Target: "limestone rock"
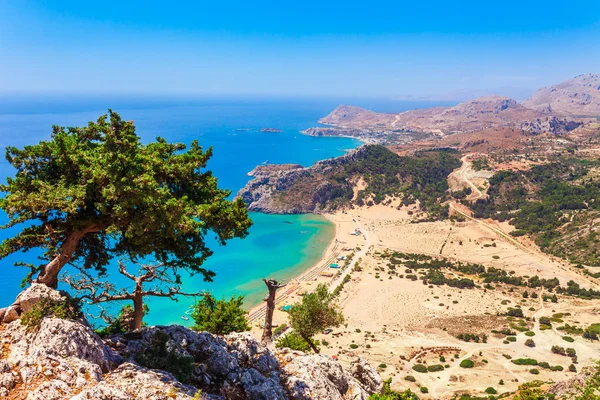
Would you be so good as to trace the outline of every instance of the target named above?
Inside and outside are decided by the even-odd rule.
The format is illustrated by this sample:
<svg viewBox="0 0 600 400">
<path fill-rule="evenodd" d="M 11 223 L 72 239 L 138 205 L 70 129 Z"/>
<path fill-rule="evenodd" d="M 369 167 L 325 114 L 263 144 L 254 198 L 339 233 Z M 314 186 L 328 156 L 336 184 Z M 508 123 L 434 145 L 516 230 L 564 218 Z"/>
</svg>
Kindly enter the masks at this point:
<svg viewBox="0 0 600 400">
<path fill-rule="evenodd" d="M 318 355 L 309 355 L 284 349 L 275 352 L 264 346 L 249 333 L 238 333 L 221 337 L 204 332 L 196 332 L 180 326 L 166 326 L 148 327 L 135 332 L 114 336 L 103 341 L 94 332 L 85 320 L 65 320 L 46 316 L 34 330 L 27 330 L 19 320 L 6 324 L 0 330 L 0 348 L 4 349 L 0 365 L 0 396 L 36 400 L 40 399 L 107 400 L 145 399 L 158 400 L 191 400 L 201 390 L 203 400 L 347 399 L 366 400 L 370 394 L 380 390 L 381 380 L 375 371 L 362 360 L 354 361 L 351 373 L 329 357 Z M 18 307 L 28 309 L 43 298 L 55 298 L 63 295 L 47 288 L 33 287 L 19 296 Z M 177 380 L 176 376 L 185 380 L 185 384 Z M 174 372 L 163 371 L 158 368 L 164 368 Z M 181 369 L 171 369 L 175 365 Z"/>
<path fill-rule="evenodd" d="M 33 306 L 38 303 L 43 299 L 48 299 L 54 301 L 63 301 L 65 298 L 65 294 L 51 288 L 46 285 L 37 283 L 32 283 L 29 287 L 18 295 L 13 305 L 18 305 L 22 313 L 23 312 L 27 312 L 31 310 Z"/>
</svg>

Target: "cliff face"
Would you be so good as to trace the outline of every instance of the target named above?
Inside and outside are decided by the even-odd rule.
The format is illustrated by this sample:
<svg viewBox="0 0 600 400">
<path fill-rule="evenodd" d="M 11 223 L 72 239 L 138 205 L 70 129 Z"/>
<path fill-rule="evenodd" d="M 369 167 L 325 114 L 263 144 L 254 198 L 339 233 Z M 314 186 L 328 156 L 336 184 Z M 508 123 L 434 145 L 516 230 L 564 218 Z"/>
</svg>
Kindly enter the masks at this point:
<svg viewBox="0 0 600 400">
<path fill-rule="evenodd" d="M 343 156 L 318 162 L 307 168 L 299 166 L 295 168 L 283 168 L 279 165 L 264 166 L 255 168 L 251 173 L 254 178 L 250 181 L 235 196 L 241 198 L 247 204 L 250 211 L 279 214 L 319 213 L 325 211 L 323 204 L 325 203 L 323 195 L 333 188 L 334 184 L 325 176 L 328 171 L 362 157 L 365 147 L 361 147 L 357 150 L 350 152 Z M 338 184 L 345 187 L 349 186 L 347 182 Z"/>
<path fill-rule="evenodd" d="M 274 351 L 261 345 L 249 334 L 233 334 L 220 338 L 205 332 L 199 333 L 180 326 L 151 327 L 131 333 L 112 337 L 104 341 L 96 335 L 85 320 L 77 321 L 46 317 L 34 331 L 27 331 L 18 319 L 0 326 L 0 342 L 2 349 L 0 360 L 0 395 L 13 399 L 71 399 L 75 400 L 92 399 L 120 400 L 141 399 L 261 399 L 367 399 L 370 394 L 381 391 L 382 383 L 377 373 L 362 359 L 357 359 L 348 371 L 326 356 L 312 355 L 283 350 Z M 162 363 L 174 373 L 151 368 L 153 363 Z M 37 290 L 35 285 L 21 296 L 22 300 L 31 298 L 28 293 Z M 179 381 L 176 375 L 187 383 Z"/>
<path fill-rule="evenodd" d="M 527 107 L 547 113 L 554 113 L 560 115 L 567 115 L 588 116 L 593 117 L 600 116 L 600 74 L 585 74 L 566 81 L 559 84 L 539 89 L 528 99 L 523 104 Z"/>
</svg>

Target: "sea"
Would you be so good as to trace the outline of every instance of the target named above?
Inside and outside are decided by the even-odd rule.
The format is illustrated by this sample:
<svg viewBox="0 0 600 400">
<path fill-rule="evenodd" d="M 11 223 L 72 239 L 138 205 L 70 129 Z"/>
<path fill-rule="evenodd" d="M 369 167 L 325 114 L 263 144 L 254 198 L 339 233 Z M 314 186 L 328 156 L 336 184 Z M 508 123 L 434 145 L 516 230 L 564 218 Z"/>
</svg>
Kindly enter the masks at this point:
<svg viewBox="0 0 600 400">
<path fill-rule="evenodd" d="M 68 126 L 81 126 L 112 109 L 125 119 L 134 121 L 138 133 L 145 144 L 160 136 L 172 142 L 189 143 L 196 138 L 204 148 L 213 147 L 214 156 L 207 165 L 218 179 L 219 187 L 231 189 L 233 196 L 250 178 L 247 173 L 260 163 L 295 163 L 308 166 L 319 160 L 340 156 L 360 145 L 360 141 L 350 138 L 311 137 L 301 134 L 301 130 L 319 125 L 317 121 L 340 104 L 351 104 L 382 112 L 400 112 L 410 109 L 444 105 L 449 103 L 347 97 L 343 98 L 278 97 L 156 96 L 57 94 L 14 94 L 0 96 L 0 143 L 3 153 L 6 146 L 23 147 L 50 138 L 53 125 Z M 266 291 L 262 278 L 271 277 L 284 281 L 290 280 L 318 262 L 334 235 L 334 225 L 319 215 L 271 215 L 251 212 L 253 225 L 247 238 L 231 240 L 221 248 L 210 238 L 214 254 L 203 266 L 217 273 L 213 282 L 204 282 L 201 276 L 183 275 L 183 290 L 188 292 L 209 291 L 218 298 L 244 295 L 244 306 L 248 309 L 261 303 Z M 36 251 L 11 255 L 0 261 L 2 276 L 0 283 L 0 306 L 9 305 L 20 291 L 20 285 L 27 272 L 26 268 L 13 266 L 15 262 L 38 263 Z M 148 299 L 150 311 L 144 321 L 150 325 L 171 324 L 189 325 L 192 321 L 182 318 L 196 299 L 182 296 L 177 302 L 163 297 Z M 129 288 L 131 284 L 115 269 L 117 259 L 108 268 L 109 279 L 119 287 Z M 12 166 L 2 157 L 0 161 L 0 182 L 15 173 Z M 0 241 L 16 233 L 17 228 L 0 230 Z M 276 128 L 282 132 L 260 132 L 260 128 Z M 0 224 L 4 225 L 9 220 L 0 210 Z M 130 270 L 135 271 L 136 265 L 129 265 Z M 95 315 L 97 310 L 89 309 L 90 314 Z"/>
</svg>

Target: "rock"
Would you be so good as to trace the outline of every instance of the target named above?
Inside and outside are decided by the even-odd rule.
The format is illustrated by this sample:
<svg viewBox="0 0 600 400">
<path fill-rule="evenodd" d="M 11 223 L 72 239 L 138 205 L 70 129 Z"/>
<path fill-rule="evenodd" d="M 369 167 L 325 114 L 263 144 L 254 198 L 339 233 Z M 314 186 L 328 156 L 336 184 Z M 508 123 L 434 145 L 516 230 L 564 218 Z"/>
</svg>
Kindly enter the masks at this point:
<svg viewBox="0 0 600 400">
<path fill-rule="evenodd" d="M 0 360 L 0 395 L 15 398 L 37 399 L 112 400 L 146 399 L 157 400 L 192 400 L 200 389 L 204 400 L 238 399 L 242 400 L 327 399 L 346 399 L 363 400 L 380 389 L 381 381 L 375 371 L 362 360 L 354 361 L 351 373 L 326 356 L 305 354 L 286 350 L 274 351 L 264 346 L 249 333 L 238 333 L 221 337 L 204 332 L 196 332 L 180 326 L 148 327 L 135 332 L 114 336 L 104 341 L 97 336 L 85 320 L 66 320 L 46 316 L 35 329 L 29 330 L 17 320 L 7 324 L 0 331 L 0 348 L 4 349 L 5 358 Z M 61 293 L 36 287 L 19 296 L 19 306 L 23 304 L 27 310 L 43 298 L 57 298 Z"/>
<path fill-rule="evenodd" d="M 13 305 L 18 305 L 22 313 L 23 312 L 27 312 L 31 310 L 34 305 L 38 303 L 43 299 L 47 299 L 58 302 L 65 300 L 66 294 L 60 292 L 51 288 L 46 285 L 37 283 L 32 283 L 29 287 L 18 295 Z"/>
<path fill-rule="evenodd" d="M 290 361 L 283 366 L 284 384 L 288 391 L 290 398 L 302 400 L 316 399 L 329 400 L 366 400 L 373 392 L 368 392 L 357 379 L 343 369 L 340 364 L 326 356 L 314 354 L 310 355 L 300 355 L 296 354 L 291 358 L 288 353 L 285 358 Z"/>
<path fill-rule="evenodd" d="M 6 310 L 3 317 L 2 322 L 5 323 L 9 323 L 19 319 L 20 315 L 18 307 L 14 305 L 10 305 Z"/>
<path fill-rule="evenodd" d="M 177 381 L 173 375 L 162 371 L 155 371 L 147 369 L 131 363 L 125 363 L 109 373 L 105 375 L 104 380 L 96 385 L 86 388 L 70 400 L 131 400 L 135 399 L 144 400 L 184 400 L 191 399 L 199 390 L 191 386 L 184 385 Z"/>
<path fill-rule="evenodd" d="M 359 356 L 351 365 L 351 373 L 353 377 L 357 379 L 368 392 L 381 394 L 383 390 L 383 382 L 381 378 L 377 372 L 366 360 Z"/>
</svg>

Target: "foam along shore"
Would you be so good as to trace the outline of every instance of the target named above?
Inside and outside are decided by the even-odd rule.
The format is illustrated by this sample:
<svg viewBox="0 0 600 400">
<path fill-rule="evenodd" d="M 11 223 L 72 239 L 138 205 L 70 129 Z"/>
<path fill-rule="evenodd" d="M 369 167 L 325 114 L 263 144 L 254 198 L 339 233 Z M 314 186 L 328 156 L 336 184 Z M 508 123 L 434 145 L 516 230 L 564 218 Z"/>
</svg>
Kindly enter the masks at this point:
<svg viewBox="0 0 600 400">
<path fill-rule="evenodd" d="M 303 295 L 312 291 L 321 283 L 327 284 L 332 292 L 351 271 L 355 263 L 365 255 L 371 245 L 369 234 L 361 225 L 360 217 L 352 217 L 342 212 L 323 214 L 321 215 L 334 224 L 335 229 L 333 237 L 320 260 L 310 268 L 300 275 L 289 281 L 285 287 L 279 290 L 276 299 L 276 309 L 274 317 L 274 321 L 277 325 L 287 321 L 287 313 L 281 308 L 299 301 Z M 249 318 L 252 324 L 253 332 L 257 334 L 261 333 L 266 307 L 264 303 L 250 309 Z"/>
</svg>

